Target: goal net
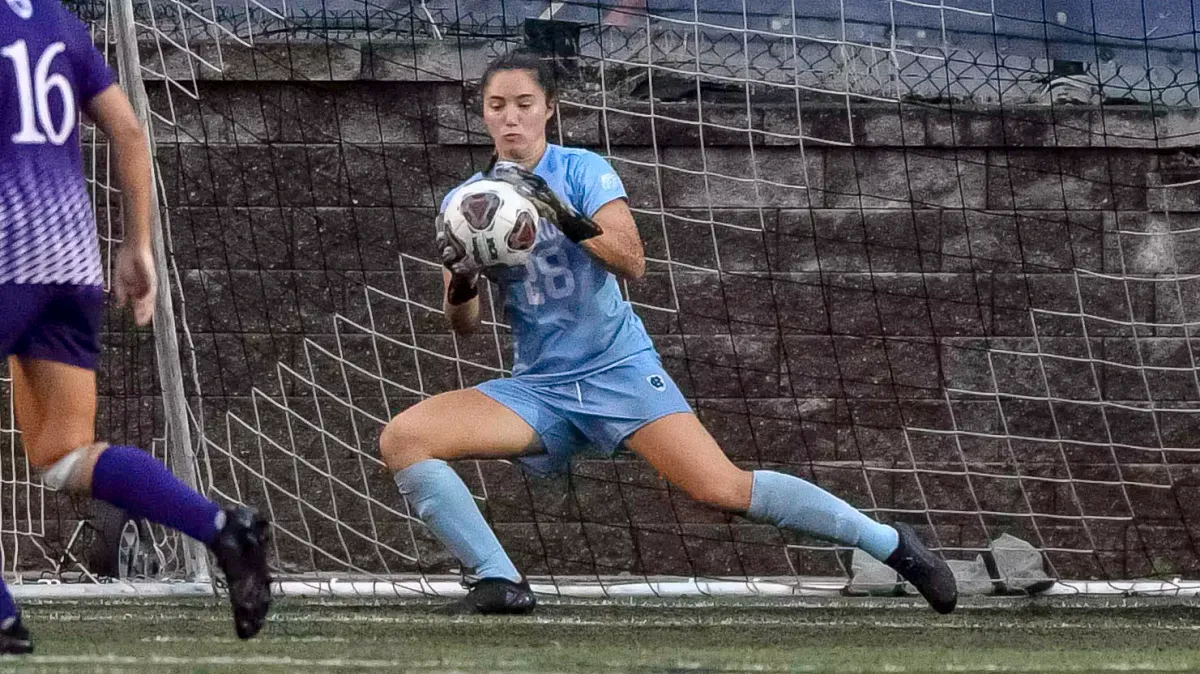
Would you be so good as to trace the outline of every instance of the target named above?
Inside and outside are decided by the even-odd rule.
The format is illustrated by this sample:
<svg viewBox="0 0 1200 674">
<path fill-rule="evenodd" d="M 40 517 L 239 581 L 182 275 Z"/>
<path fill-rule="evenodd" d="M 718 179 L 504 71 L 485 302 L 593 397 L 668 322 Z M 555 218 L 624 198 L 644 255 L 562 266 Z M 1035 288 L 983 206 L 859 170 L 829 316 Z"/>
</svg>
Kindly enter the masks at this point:
<svg viewBox="0 0 1200 674">
<path fill-rule="evenodd" d="M 275 522 L 274 566 L 292 592 L 437 593 L 453 591 L 457 564 L 411 514 L 377 455 L 378 431 L 391 416 L 428 396 L 508 375 L 512 343 L 494 287 L 483 292 L 486 330 L 457 338 L 445 326 L 431 222 L 443 194 L 487 163 L 491 145 L 481 125 L 478 77 L 491 57 L 522 46 L 555 55 L 566 76 L 551 141 L 597 149 L 623 177 L 648 255 L 647 278 L 622 286 L 705 426 L 739 466 L 776 468 L 820 484 L 877 518 L 910 522 L 948 558 L 971 563 L 1005 533 L 1032 544 L 1055 580 L 1063 592 L 1134 587 L 1179 591 L 1200 574 L 1194 494 L 1200 385 L 1193 332 L 1200 300 L 1200 174 L 1196 24 L 1188 3 L 1120 10 L 1080 1 L 1032 15 L 1025 3 L 973 0 L 818 3 L 786 1 L 426 2 L 157 0 L 133 3 L 141 73 L 151 104 L 188 430 L 171 434 L 151 354 L 164 335 L 114 330 L 102 376 L 102 431 L 170 451 L 190 444 L 201 488 L 217 499 L 254 504 Z M 505 460 L 456 465 L 518 566 L 547 589 L 569 593 L 838 591 L 851 571 L 848 551 L 699 507 L 629 453 L 580 458 L 562 478 L 535 478 Z M 24 558 L 16 549 L 62 549 L 79 517 L 59 516 L 19 457 L 19 438 L 5 421 L 9 459 L 3 474 L 6 571 L 46 574 L 48 554 Z M 174 537 L 146 528 L 159 578 L 186 578 Z M 88 2 L 73 5 L 112 49 L 110 7 Z M 97 209 L 106 237 L 119 220 L 97 173 Z"/>
</svg>

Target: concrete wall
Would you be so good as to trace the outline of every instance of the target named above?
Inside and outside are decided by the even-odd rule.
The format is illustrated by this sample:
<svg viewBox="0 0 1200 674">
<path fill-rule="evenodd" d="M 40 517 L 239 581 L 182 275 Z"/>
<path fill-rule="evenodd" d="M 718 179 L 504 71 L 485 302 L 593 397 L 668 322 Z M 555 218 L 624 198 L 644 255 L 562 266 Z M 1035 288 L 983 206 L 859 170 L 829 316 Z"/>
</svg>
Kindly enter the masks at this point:
<svg viewBox="0 0 1200 674">
<path fill-rule="evenodd" d="M 655 308 L 640 311 L 670 369 L 722 446 L 740 465 L 779 467 L 832 489 L 857 505 L 916 523 L 947 547 L 974 548 L 1006 530 L 1048 548 L 1059 575 L 1121 577 L 1200 571 L 1194 536 L 1194 453 L 1124 449 L 1196 446 L 1192 415 L 1139 413 L 1136 407 L 1193 408 L 1199 399 L 1185 328 L 1125 325 L 1193 321 L 1198 282 L 1142 283 L 1112 277 L 1197 272 L 1198 187 L 1159 187 L 1195 177 L 1200 118 L 1194 110 L 1047 108 L 978 109 L 818 100 L 728 99 L 652 103 L 616 93 L 584 88 L 569 93 L 553 137 L 606 152 L 625 180 L 649 254 L 688 265 L 651 264 L 646 279 L 630 286 L 630 298 Z M 351 50 L 261 50 L 254 61 L 227 58 L 226 75 L 197 82 L 198 101 L 154 87 L 155 108 L 175 111 L 176 127 L 158 126 L 158 152 L 202 396 L 194 400 L 214 440 L 251 466 L 232 464 L 213 448 L 215 485 L 260 503 L 269 497 L 282 526 L 365 569 L 444 571 L 445 553 L 379 505 L 404 510 L 386 474 L 330 438 L 372 452 L 379 422 L 417 399 L 395 383 L 433 393 L 484 380 L 490 373 L 380 341 L 380 333 L 447 355 L 456 349 L 439 318 L 418 305 L 438 305 L 439 271 L 397 257 L 434 258 L 431 219 L 443 193 L 486 162 L 489 151 L 460 81 L 478 69 L 480 50 L 468 44 L 463 61 L 423 45 Z M 578 464 L 569 483 L 530 481 L 509 465 L 489 463 L 461 467 L 477 494 L 486 482 L 488 516 L 528 573 L 836 574 L 834 554 L 783 548 L 779 531 L 699 509 L 630 456 Z M 458 352 L 467 362 L 498 367 L 497 340 L 489 334 L 460 341 Z M 338 567 L 286 535 L 281 543 L 285 569 Z M 276 365 L 282 362 L 356 403 L 352 413 Z M 1068 441 L 1023 442 L 922 433 L 957 429 Z M 1117 364 L 1091 369 L 1085 358 L 1179 367 L 1149 374 Z M 296 412 L 294 419 L 251 401 L 253 387 Z M 946 393 L 947 389 L 1014 394 L 999 413 L 994 396 Z M 306 431 L 296 418 L 318 419 L 328 434 Z M 416 542 L 424 558 L 419 566 L 401 558 Z M 261 439 L 274 439 L 314 465 L 306 465 Z M 1086 360 L 1011 355 L 1040 350 Z M 254 429 L 226 424 L 231 410 Z M 415 303 L 363 292 L 366 285 Z M 1103 399 L 1123 406 L 1063 403 Z M 278 483 L 263 488 L 255 470 Z M 321 517 L 336 512 L 341 529 Z"/>
</svg>

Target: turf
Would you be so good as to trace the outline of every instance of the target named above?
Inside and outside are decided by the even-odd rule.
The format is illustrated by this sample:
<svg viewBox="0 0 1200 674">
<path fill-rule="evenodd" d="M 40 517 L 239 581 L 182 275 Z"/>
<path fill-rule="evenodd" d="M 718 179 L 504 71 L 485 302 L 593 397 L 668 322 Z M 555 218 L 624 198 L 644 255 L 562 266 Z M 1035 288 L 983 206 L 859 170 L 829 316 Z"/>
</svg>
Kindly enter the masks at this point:
<svg viewBox="0 0 1200 674">
<path fill-rule="evenodd" d="M 214 600 L 91 601 L 26 602 L 26 619 L 36 637 L 37 655 L 0 661 L 0 671 L 89 672 L 249 672 L 384 671 L 445 672 L 879 672 L 1047 672 L 1182 671 L 1200 669 L 1200 610 L 1183 601 L 1116 600 L 1112 601 L 990 600 L 968 604 L 953 616 L 943 618 L 907 600 L 741 601 L 734 600 L 566 602 L 548 600 L 536 616 L 499 618 L 440 616 L 429 603 L 280 601 L 261 637 L 248 643 L 234 639 L 226 607 Z"/>
</svg>

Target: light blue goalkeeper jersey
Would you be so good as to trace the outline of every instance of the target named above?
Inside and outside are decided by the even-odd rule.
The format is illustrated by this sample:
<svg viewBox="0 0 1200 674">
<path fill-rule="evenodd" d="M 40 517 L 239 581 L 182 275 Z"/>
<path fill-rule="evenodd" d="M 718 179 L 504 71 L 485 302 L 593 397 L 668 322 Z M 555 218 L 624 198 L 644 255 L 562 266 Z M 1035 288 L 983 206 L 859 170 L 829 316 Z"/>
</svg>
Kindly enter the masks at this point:
<svg viewBox="0 0 1200 674">
<path fill-rule="evenodd" d="M 621 294 L 616 277 L 589 255 L 582 246 L 571 242 L 552 223 L 541 220 L 532 259 L 523 267 L 488 269 L 488 275 L 502 286 L 505 297 L 505 311 L 515 339 L 513 374 L 549 384 L 581 378 L 614 365 L 635 354 L 654 347 L 640 319 Z M 533 172 L 546 180 L 552 189 L 578 211 L 592 217 L 604 204 L 627 196 L 620 179 L 606 160 L 589 150 L 550 145 Z M 447 195 L 442 204 L 443 211 L 456 190 L 484 177 L 478 173 Z"/>
</svg>

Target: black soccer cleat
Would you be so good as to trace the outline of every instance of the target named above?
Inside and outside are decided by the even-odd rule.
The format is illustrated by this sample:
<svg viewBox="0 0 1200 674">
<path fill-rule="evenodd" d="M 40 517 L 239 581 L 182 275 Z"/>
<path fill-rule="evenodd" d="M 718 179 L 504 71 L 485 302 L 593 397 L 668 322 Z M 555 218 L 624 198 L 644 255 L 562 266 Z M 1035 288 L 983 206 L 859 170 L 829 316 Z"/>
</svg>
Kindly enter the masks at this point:
<svg viewBox="0 0 1200 674">
<path fill-rule="evenodd" d="M 926 547 L 920 540 L 910 525 L 896 522 L 893 526 L 899 534 L 898 548 L 889 556 L 885 563 L 896 571 L 907 581 L 912 584 L 937 612 L 947 614 L 954 610 L 957 600 L 957 584 L 952 572 L 946 562 Z"/>
<path fill-rule="evenodd" d="M 210 546 L 225 576 L 233 611 L 236 634 L 242 639 L 250 639 L 262 629 L 271 602 L 270 591 L 271 580 L 266 563 L 267 545 L 270 537 L 269 523 L 262 519 L 253 509 L 244 507 L 225 508 L 226 521 L 224 526 Z"/>
<path fill-rule="evenodd" d="M 17 615 L 10 624 L 0 628 L 0 654 L 7 655 L 18 655 L 32 653 L 34 649 L 28 630 L 22 623 L 20 615 Z"/>
<path fill-rule="evenodd" d="M 455 602 L 444 607 L 443 612 L 452 615 L 486 615 L 497 614 L 518 615 L 527 614 L 533 611 L 537 603 L 536 598 L 527 581 L 518 583 L 502 578 L 483 578 L 473 583 L 470 587 L 467 595 Z"/>
</svg>

